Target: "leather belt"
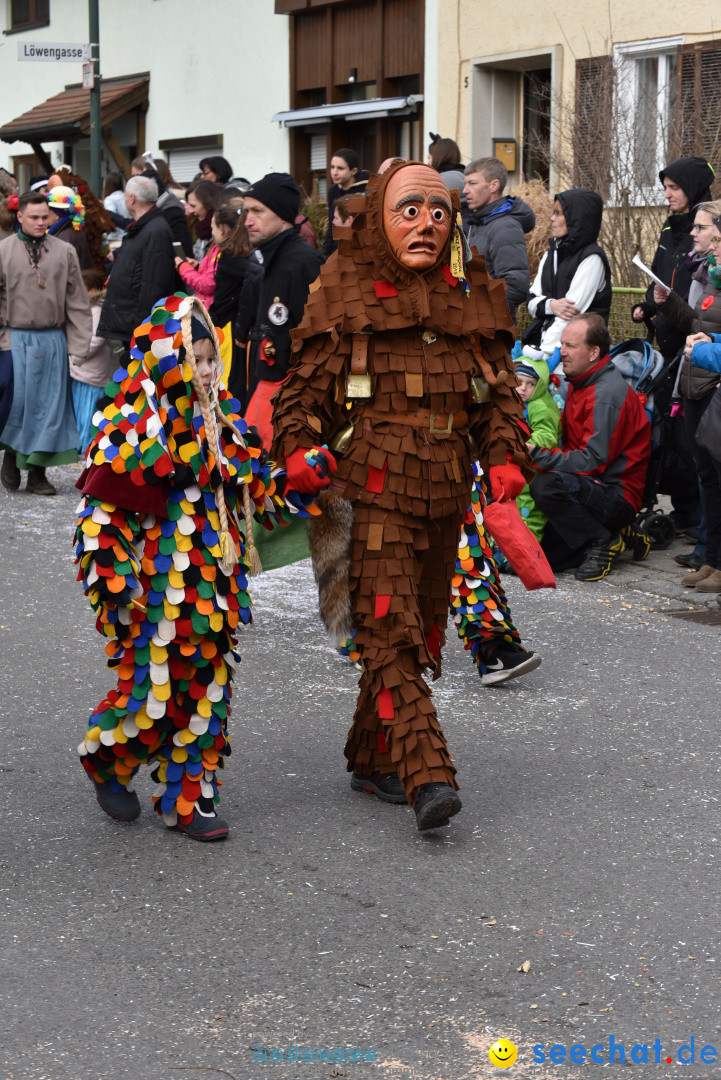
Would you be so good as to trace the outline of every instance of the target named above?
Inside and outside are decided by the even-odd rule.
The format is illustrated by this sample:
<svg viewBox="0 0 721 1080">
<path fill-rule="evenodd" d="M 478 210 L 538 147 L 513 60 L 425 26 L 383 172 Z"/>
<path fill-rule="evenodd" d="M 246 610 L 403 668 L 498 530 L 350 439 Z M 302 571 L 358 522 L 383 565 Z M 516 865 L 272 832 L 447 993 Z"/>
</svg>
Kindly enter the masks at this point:
<svg viewBox="0 0 721 1080">
<path fill-rule="evenodd" d="M 382 411 L 372 406 L 365 406 L 360 409 L 361 418 L 369 418 L 393 424 L 397 424 L 426 429 L 437 435 L 448 435 L 453 430 L 466 427 L 468 423 L 468 414 L 463 410 L 453 413 L 438 413 L 426 408 L 421 408 L 401 413 L 397 412 Z"/>
</svg>

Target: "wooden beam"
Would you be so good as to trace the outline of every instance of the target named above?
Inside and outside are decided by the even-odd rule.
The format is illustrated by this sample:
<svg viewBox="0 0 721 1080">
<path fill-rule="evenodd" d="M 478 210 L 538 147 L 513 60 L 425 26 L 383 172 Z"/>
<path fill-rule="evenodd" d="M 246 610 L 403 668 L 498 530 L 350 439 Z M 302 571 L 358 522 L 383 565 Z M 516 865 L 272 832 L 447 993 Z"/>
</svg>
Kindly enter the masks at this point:
<svg viewBox="0 0 721 1080">
<path fill-rule="evenodd" d="M 129 164 L 113 135 L 111 127 L 103 127 L 102 130 L 103 141 L 117 164 L 125 179 L 129 179 L 130 169 Z"/>
<path fill-rule="evenodd" d="M 50 158 L 47 153 L 39 142 L 30 142 L 33 151 L 44 169 L 46 169 L 49 175 L 53 173 L 55 170 Z"/>
</svg>

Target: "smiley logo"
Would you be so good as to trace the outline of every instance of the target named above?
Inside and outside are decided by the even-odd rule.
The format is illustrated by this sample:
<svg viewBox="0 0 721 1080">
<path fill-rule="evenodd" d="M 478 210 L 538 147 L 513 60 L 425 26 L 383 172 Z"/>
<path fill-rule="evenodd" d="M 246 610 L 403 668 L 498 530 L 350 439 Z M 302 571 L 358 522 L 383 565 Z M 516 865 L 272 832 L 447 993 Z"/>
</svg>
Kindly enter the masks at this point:
<svg viewBox="0 0 721 1080">
<path fill-rule="evenodd" d="M 499 1038 L 489 1049 L 489 1057 L 492 1064 L 500 1068 L 506 1068 L 512 1065 L 516 1061 L 517 1055 L 517 1048 L 512 1042 L 503 1038 Z"/>
</svg>

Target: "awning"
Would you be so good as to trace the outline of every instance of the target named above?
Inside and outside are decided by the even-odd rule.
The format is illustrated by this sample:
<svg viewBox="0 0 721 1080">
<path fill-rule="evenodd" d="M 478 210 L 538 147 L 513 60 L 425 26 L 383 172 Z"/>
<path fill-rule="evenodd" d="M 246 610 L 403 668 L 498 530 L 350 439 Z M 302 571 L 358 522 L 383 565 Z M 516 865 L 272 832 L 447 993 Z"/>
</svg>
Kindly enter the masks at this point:
<svg viewBox="0 0 721 1080">
<path fill-rule="evenodd" d="M 423 95 L 411 95 L 406 97 L 380 98 L 358 101 L 338 103 L 276 113 L 271 119 L 290 127 L 294 127 L 329 122 L 335 118 L 344 119 L 348 121 L 383 118 L 383 117 L 409 115 L 417 111 L 417 105 L 423 101 Z"/>
<path fill-rule="evenodd" d="M 73 86 L 29 110 L 0 128 L 0 140 L 10 143 L 20 141 L 32 144 L 47 142 L 73 142 L 90 134 L 90 90 Z M 101 109 L 101 123 L 104 127 L 125 113 L 148 102 L 149 76 L 102 81 L 100 89 Z"/>
</svg>

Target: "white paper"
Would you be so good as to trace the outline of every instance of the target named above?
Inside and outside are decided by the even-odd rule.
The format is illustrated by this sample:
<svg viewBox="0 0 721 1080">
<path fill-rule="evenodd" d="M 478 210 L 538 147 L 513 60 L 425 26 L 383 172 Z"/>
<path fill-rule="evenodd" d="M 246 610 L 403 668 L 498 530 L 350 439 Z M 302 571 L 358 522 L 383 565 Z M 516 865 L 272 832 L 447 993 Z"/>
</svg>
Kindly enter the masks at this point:
<svg viewBox="0 0 721 1080">
<path fill-rule="evenodd" d="M 660 279 L 643 263 L 638 254 L 636 254 L 633 258 L 632 262 L 638 267 L 660 287 L 668 293 L 672 291 L 670 286 L 665 283 Z"/>
</svg>

